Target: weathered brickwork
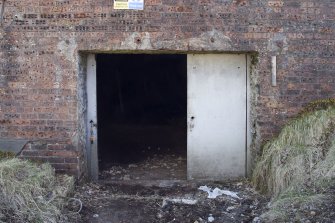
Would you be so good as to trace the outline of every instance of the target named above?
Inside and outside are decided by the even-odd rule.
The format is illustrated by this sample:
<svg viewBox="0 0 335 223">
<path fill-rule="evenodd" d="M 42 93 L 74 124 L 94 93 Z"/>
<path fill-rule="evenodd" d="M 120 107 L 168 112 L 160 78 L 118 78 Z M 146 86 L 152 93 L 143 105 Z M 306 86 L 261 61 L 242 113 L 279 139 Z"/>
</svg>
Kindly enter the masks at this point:
<svg viewBox="0 0 335 223">
<path fill-rule="evenodd" d="M 254 145 L 257 150 L 260 144 L 277 133 L 288 117 L 292 117 L 307 103 L 315 99 L 335 97 L 335 1 L 331 0 L 314 1 L 310 0 L 145 0 L 145 7 L 144 11 L 114 10 L 112 0 L 6 0 L 3 23 L 0 28 L 0 139 L 25 139 L 29 141 L 22 152 L 22 156 L 50 162 L 60 171 L 80 175 L 84 172 L 85 130 L 84 68 L 79 64 L 84 64 L 86 52 L 154 51 L 171 52 L 244 52 L 253 54 L 252 92 L 253 127 L 255 131 Z M 277 54 L 278 87 L 271 87 L 271 58 Z"/>
</svg>

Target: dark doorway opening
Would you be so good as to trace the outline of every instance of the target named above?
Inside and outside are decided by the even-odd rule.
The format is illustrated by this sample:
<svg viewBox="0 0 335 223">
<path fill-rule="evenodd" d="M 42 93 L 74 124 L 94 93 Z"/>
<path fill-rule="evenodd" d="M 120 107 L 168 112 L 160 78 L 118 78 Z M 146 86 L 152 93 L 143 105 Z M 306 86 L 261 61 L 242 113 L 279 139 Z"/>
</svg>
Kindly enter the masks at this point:
<svg viewBox="0 0 335 223">
<path fill-rule="evenodd" d="M 186 124 L 187 104 L 187 55 L 156 54 L 97 54 L 97 95 L 98 117 L 98 146 L 100 178 L 123 179 L 175 179 L 186 178 L 187 128 Z"/>
</svg>

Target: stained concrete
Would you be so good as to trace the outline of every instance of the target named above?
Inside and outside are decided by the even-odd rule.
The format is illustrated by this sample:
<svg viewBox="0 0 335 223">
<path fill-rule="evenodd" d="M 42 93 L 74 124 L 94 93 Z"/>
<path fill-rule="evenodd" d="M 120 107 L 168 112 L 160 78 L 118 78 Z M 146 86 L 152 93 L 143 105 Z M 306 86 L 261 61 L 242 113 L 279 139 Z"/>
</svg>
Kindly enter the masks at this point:
<svg viewBox="0 0 335 223">
<path fill-rule="evenodd" d="M 0 139 L 0 151 L 9 152 L 11 152 L 17 154 L 23 149 L 24 145 L 28 143 L 28 140 L 22 139 L 12 140 Z"/>
</svg>

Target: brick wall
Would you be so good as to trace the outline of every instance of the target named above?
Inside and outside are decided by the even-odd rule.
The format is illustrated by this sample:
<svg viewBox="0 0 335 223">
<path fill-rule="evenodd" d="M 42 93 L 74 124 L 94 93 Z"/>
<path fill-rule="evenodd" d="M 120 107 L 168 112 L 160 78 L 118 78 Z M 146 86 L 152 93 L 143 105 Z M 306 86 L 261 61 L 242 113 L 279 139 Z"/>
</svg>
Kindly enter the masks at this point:
<svg viewBox="0 0 335 223">
<path fill-rule="evenodd" d="M 252 74 L 253 81 L 252 114 L 255 133 L 253 145 L 257 151 L 261 143 L 276 134 L 289 117 L 294 116 L 302 106 L 315 99 L 335 97 L 335 2 L 331 0 L 314 1 L 300 0 L 145 0 L 145 9 L 141 11 L 113 10 L 112 0 L 6 0 L 3 24 L 0 28 L 0 139 L 26 139 L 27 143 L 21 154 L 26 157 L 50 162 L 60 171 L 80 175 L 84 171 L 85 131 L 83 122 L 85 117 L 84 84 L 80 65 L 85 58 L 85 52 L 130 51 L 211 52 L 247 52 L 257 54 Z M 271 87 L 271 68 L 270 57 L 277 54 L 278 66 L 278 87 Z"/>
</svg>

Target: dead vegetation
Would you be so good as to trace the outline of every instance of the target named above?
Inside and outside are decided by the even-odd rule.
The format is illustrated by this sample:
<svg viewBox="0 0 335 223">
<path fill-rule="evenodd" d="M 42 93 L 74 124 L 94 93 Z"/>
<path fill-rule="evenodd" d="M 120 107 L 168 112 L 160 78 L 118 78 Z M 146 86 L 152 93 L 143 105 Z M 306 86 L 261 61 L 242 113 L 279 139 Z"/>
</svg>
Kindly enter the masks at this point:
<svg viewBox="0 0 335 223">
<path fill-rule="evenodd" d="M 256 166 L 253 176 L 253 183 L 257 189 L 270 195 L 273 196 L 273 202 L 271 206 L 270 211 L 263 215 L 264 219 L 275 221 L 285 221 L 293 216 L 288 217 L 289 213 L 288 209 L 292 209 L 292 204 L 300 204 L 297 206 L 316 206 L 312 204 L 327 204 L 327 200 L 332 199 L 332 195 L 327 193 L 334 183 L 335 173 L 335 109 L 334 100 L 330 99 L 311 103 L 300 115 L 300 117 L 293 120 L 286 126 L 282 130 L 278 137 L 265 145 L 262 156 Z M 302 220 L 302 217 L 296 220 Z M 310 211 L 309 208 L 306 213 Z"/>
<path fill-rule="evenodd" d="M 0 160 L 3 159 L 7 159 L 16 157 L 15 156 L 15 154 L 11 152 L 4 152 L 0 151 Z"/>
<path fill-rule="evenodd" d="M 56 175 L 53 168 L 48 164 L 36 164 L 29 161 L 22 160 L 14 158 L 0 160 L 0 222 L 44 222 L 48 223 L 65 222 L 69 222 L 69 217 L 76 215 L 75 212 L 65 211 L 69 200 L 68 195 L 74 190 L 74 178 L 65 175 L 57 176 Z"/>
</svg>

